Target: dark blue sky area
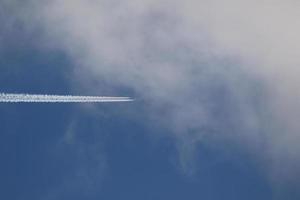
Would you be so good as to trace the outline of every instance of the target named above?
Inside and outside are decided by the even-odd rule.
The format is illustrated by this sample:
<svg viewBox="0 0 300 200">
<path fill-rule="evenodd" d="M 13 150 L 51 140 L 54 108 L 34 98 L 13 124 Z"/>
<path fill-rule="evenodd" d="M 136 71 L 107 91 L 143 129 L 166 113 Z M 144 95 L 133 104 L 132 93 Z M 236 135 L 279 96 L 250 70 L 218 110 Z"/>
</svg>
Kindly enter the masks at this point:
<svg viewBox="0 0 300 200">
<path fill-rule="evenodd" d="M 0 199 L 15 200 L 90 199 L 104 199 L 108 200 L 123 199 L 138 200 L 145 199 L 168 199 L 179 200 L 183 199 L 230 200 L 273 199 L 271 186 L 267 179 L 252 157 L 245 152 L 240 151 L 238 147 L 228 147 L 226 152 L 214 147 L 222 144 L 207 145 L 205 141 L 198 148 L 195 153 L 195 158 L 192 162 L 194 172 L 190 174 L 185 172 L 181 167 L 177 152 L 177 141 L 162 127 L 158 127 L 150 122 L 146 123 L 148 116 L 144 109 L 145 105 L 143 101 L 137 101 L 132 103 L 116 104 L 103 104 L 92 107 L 83 108 L 74 104 L 0 104 L 0 123 L 1 127 L 0 136 Z M 34 45 L 32 36 L 22 36 L 17 29 L 6 34 L 0 53 L 0 92 L 9 92 L 64 94 L 73 93 L 70 85 L 71 73 L 70 68 L 71 64 L 61 52 L 53 50 L 43 50 Z M 114 91 L 125 91 L 119 87 Z"/>
</svg>

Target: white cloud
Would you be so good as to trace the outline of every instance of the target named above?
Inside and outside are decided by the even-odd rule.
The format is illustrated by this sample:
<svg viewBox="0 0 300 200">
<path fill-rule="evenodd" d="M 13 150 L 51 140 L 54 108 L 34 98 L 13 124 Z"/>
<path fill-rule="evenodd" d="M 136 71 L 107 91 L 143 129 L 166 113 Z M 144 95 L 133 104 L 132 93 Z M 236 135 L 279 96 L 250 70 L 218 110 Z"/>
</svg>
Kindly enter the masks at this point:
<svg viewBox="0 0 300 200">
<path fill-rule="evenodd" d="M 166 124 L 181 138 L 192 138 L 192 143 L 202 137 L 207 128 L 213 129 L 212 133 L 225 133 L 231 137 L 236 137 L 255 146 L 259 140 L 265 142 L 263 157 L 271 157 L 271 164 L 278 165 L 275 169 L 281 169 L 283 160 L 292 165 L 300 161 L 298 154 L 300 150 L 297 144 L 300 138 L 298 120 L 300 116 L 299 105 L 300 93 L 298 89 L 299 80 L 300 48 L 299 3 L 293 0 L 281 1 L 247 1 L 229 0 L 225 1 L 205 0 L 172 1 L 164 0 L 147 1 L 89 0 L 55 0 L 38 6 L 39 22 L 44 26 L 49 43 L 64 50 L 74 59 L 76 71 L 85 72 L 78 76 L 81 80 L 91 79 L 104 80 L 113 83 L 117 82 L 133 89 L 142 97 L 152 103 L 152 113 L 160 121 L 167 117 Z M 219 112 L 229 116 L 221 116 L 215 112 Z M 166 109 L 165 113 L 161 114 L 161 108 Z M 260 99 L 262 103 L 255 103 L 256 99 Z"/>
</svg>

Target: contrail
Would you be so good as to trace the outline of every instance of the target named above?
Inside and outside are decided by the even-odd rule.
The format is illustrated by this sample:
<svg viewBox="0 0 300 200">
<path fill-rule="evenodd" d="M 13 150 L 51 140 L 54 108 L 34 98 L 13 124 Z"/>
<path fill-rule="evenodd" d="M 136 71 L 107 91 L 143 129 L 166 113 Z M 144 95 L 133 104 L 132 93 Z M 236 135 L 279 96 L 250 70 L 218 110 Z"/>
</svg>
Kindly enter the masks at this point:
<svg viewBox="0 0 300 200">
<path fill-rule="evenodd" d="M 0 93 L 0 102 L 9 103 L 23 103 L 21 102 L 30 103 L 37 103 L 41 102 L 46 103 L 85 103 L 89 102 L 91 103 L 112 102 L 123 102 L 132 101 L 134 100 L 128 97 L 117 97 L 97 96 L 83 96 L 63 95 L 51 95 L 31 94 L 14 94 Z"/>
</svg>

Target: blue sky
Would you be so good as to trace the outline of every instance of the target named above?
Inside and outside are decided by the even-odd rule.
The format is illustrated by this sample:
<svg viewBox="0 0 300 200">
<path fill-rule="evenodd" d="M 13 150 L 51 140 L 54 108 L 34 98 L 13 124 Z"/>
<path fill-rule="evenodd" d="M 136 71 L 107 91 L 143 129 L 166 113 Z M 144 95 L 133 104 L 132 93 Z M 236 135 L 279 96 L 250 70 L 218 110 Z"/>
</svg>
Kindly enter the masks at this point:
<svg viewBox="0 0 300 200">
<path fill-rule="evenodd" d="M 172 5 L 165 1 L 139 3 L 135 1 L 125 3 L 101 1 L 87 2 L 79 0 L 54 1 L 48 4 L 35 1 L 28 1 L 22 4 L 17 1 L 2 1 L 0 5 L 0 92 L 18 93 L 131 96 L 137 100 L 133 102 L 107 104 L 0 104 L 1 129 L 0 134 L 0 199 L 22 199 L 43 200 L 66 199 L 228 199 L 299 199 L 298 134 L 297 118 L 299 113 L 295 106 L 298 98 L 294 91 L 298 72 L 293 70 L 294 63 L 284 60 L 295 54 L 284 55 L 274 50 L 267 54 L 266 49 L 279 45 L 284 49 L 296 50 L 287 46 L 292 43 L 277 44 L 276 27 L 269 31 L 258 32 L 252 21 L 233 8 L 247 8 L 234 0 L 228 1 L 227 9 L 221 10 L 212 3 L 200 1 L 204 7 L 208 6 L 211 11 L 200 16 L 188 5 L 178 2 Z M 276 11 L 281 5 L 274 4 L 271 10 L 259 10 L 259 2 L 246 4 L 257 16 L 264 17 L 271 12 L 277 18 Z M 265 42 L 253 41 L 257 49 L 248 42 L 253 38 L 243 31 L 246 26 L 252 34 L 264 38 L 275 37 Z M 291 19 L 292 3 L 285 6 L 291 10 L 283 14 L 284 19 Z M 231 11 L 244 22 L 233 25 Z M 286 64 L 286 70 L 276 67 L 279 62 Z M 190 5 L 199 6 L 197 2 L 191 0 Z M 254 21 L 258 27 L 265 25 L 258 22 Z M 273 80 L 282 80 L 280 86 Z M 225 34 L 220 37 L 220 30 Z"/>
</svg>

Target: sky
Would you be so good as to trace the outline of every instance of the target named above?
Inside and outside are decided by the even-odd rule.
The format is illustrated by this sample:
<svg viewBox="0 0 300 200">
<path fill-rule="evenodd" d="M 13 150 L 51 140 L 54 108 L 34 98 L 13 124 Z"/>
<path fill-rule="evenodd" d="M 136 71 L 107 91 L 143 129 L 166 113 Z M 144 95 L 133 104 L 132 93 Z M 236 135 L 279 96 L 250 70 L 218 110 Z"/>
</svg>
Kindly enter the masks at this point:
<svg viewBox="0 0 300 200">
<path fill-rule="evenodd" d="M 128 96 L 134 98 L 134 102 L 107 103 L 53 104 L 38 103 L 30 104 L 0 104 L 0 178 L 0 198 L 16 200 L 97 199 L 261 199 L 299 199 L 300 153 L 298 142 L 300 138 L 299 84 L 300 46 L 299 3 L 293 0 L 279 1 L 248 1 L 228 0 L 221 2 L 213 0 L 172 0 L 58 0 L 48 1 L 26 0 L 0 0 L 0 92 L 17 93 L 98 96 Z"/>
</svg>

